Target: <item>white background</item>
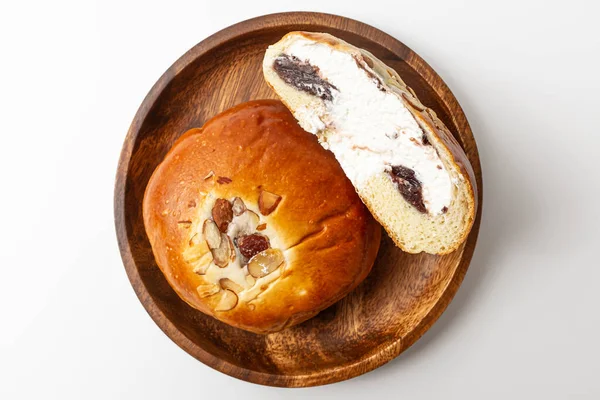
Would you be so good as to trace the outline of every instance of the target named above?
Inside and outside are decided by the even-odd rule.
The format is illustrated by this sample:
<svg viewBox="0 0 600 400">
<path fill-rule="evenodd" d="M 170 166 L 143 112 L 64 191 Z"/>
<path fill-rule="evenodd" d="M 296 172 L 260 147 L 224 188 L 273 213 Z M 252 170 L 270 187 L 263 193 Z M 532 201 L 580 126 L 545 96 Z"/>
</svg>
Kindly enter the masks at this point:
<svg viewBox="0 0 600 400">
<path fill-rule="evenodd" d="M 414 399 L 454 398 L 529 399 L 600 399 L 600 262 L 596 253 L 600 245 L 600 99 L 600 33 L 597 1 L 373 1 L 299 1 L 287 6 L 281 1 L 208 2 L 40 1 L 1 2 L 0 11 L 0 136 L 0 399 L 98 399 L 243 398 L 267 400 L 279 398 Z M 292 390 L 262 387 L 236 380 L 204 366 L 173 344 L 149 318 L 130 287 L 118 252 L 113 223 L 113 182 L 122 141 L 139 104 L 156 80 L 181 54 L 212 33 L 241 20 L 267 13 L 295 9 L 330 12 L 358 19 L 386 31 L 411 47 L 437 70 L 462 104 L 477 139 L 484 173 L 484 211 L 478 246 L 464 284 L 444 315 L 420 341 L 393 362 L 356 379 L 324 387 Z"/>
</svg>

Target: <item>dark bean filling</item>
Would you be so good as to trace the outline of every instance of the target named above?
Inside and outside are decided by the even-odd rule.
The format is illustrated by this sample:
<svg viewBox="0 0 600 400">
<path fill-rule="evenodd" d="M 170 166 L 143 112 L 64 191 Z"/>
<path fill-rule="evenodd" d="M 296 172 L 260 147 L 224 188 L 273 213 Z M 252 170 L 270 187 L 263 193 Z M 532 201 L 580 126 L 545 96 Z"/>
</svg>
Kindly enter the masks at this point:
<svg viewBox="0 0 600 400">
<path fill-rule="evenodd" d="M 423 133 L 422 136 L 422 141 L 423 145 L 429 145 L 431 144 L 428 139 L 425 133 Z"/>
<path fill-rule="evenodd" d="M 416 178 L 414 170 L 403 166 L 393 166 L 390 175 L 393 181 L 395 182 L 398 189 L 407 202 L 414 206 L 420 213 L 427 213 L 427 210 L 423 202 L 422 189 L 421 182 Z"/>
<path fill-rule="evenodd" d="M 288 84 L 293 86 L 298 89 L 319 97 L 324 100 L 332 101 L 332 89 L 337 91 L 336 87 L 320 77 L 318 68 L 293 56 L 282 54 L 276 58 L 273 64 L 274 69 L 281 79 Z"/>
</svg>

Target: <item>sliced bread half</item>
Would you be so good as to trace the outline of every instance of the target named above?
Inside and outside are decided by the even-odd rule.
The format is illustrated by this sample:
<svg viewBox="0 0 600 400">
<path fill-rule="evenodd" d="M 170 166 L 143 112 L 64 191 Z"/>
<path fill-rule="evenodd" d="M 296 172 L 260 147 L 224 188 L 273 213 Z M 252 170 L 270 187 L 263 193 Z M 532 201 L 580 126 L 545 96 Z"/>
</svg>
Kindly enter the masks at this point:
<svg viewBox="0 0 600 400">
<path fill-rule="evenodd" d="M 305 32 L 291 32 L 267 49 L 263 63 L 264 78 L 291 111 L 304 129 L 316 135 L 323 147 L 332 151 L 363 201 L 399 247 L 410 253 L 446 254 L 455 250 L 466 238 L 472 226 L 477 209 L 475 180 L 472 168 L 464 152 L 451 133 L 431 109 L 425 107 L 395 71 L 371 54 L 329 34 Z"/>
</svg>

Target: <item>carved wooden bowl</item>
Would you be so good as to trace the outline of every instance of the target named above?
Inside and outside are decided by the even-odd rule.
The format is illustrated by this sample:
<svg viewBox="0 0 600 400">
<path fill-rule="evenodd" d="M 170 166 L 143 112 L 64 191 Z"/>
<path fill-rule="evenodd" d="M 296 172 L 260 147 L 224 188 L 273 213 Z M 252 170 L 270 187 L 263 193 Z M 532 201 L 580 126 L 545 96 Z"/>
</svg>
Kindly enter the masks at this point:
<svg viewBox="0 0 600 400">
<path fill-rule="evenodd" d="M 374 268 L 366 280 L 345 298 L 305 323 L 278 333 L 262 336 L 231 327 L 193 309 L 180 299 L 170 287 L 155 263 L 142 221 L 142 197 L 150 176 L 178 136 L 193 127 L 200 127 L 207 119 L 237 104 L 254 99 L 276 98 L 262 78 L 261 62 L 265 49 L 289 31 L 302 30 L 328 32 L 369 51 L 399 72 L 408 85 L 412 87 L 424 104 L 434 109 L 464 148 L 475 170 L 479 192 L 479 211 L 482 204 L 481 171 L 476 144 L 465 116 L 456 99 L 438 75 L 416 54 L 396 39 L 364 23 L 337 16 L 314 13 L 284 13 L 265 16 L 242 22 L 220 31 L 198 44 L 173 64 L 156 83 L 140 106 L 127 135 L 119 163 L 115 192 L 115 219 L 120 249 L 126 270 L 133 287 L 143 305 L 160 328 L 185 351 L 211 367 L 234 377 L 265 385 L 294 387 L 326 384 L 351 378 L 376 368 L 397 356 L 417 340 L 437 319 L 454 296 L 466 272 L 475 247 L 480 221 L 480 211 L 467 241 L 454 253 L 444 256 L 406 254 L 394 246 L 391 240 L 384 235 Z"/>
</svg>

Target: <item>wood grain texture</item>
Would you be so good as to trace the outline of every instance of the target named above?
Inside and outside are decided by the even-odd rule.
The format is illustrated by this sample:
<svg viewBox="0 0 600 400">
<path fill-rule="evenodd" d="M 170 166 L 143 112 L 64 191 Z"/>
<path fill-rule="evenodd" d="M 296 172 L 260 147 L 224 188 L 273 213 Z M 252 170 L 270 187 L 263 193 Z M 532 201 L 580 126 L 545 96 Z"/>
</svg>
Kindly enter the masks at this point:
<svg viewBox="0 0 600 400">
<path fill-rule="evenodd" d="M 320 385 L 348 379 L 372 370 L 391 360 L 415 342 L 436 320 L 452 299 L 464 277 L 475 247 L 481 215 L 482 195 L 481 169 L 476 144 L 466 118 L 456 99 L 438 75 L 416 54 L 396 39 L 368 25 L 338 16 L 305 12 L 268 15 L 239 23 L 217 33 L 198 44 L 178 60 L 156 83 L 141 105 L 132 123 L 123 146 L 117 173 L 114 204 L 117 236 L 127 274 L 138 297 L 158 326 L 178 345 L 200 361 L 226 374 L 255 383 L 274 386 L 295 387 Z M 434 110 L 462 145 L 474 168 L 478 187 L 479 205 L 477 218 L 467 241 L 454 253 L 444 256 L 407 254 L 396 248 L 388 237 L 383 237 L 380 251 L 373 270 L 364 282 L 345 298 L 305 323 L 279 333 L 261 336 L 228 326 L 193 309 L 181 300 L 169 286 L 155 263 L 142 221 L 142 201 L 145 188 L 152 172 L 178 137 L 192 127 L 200 127 L 207 119 L 239 103 L 254 99 L 275 97 L 262 78 L 261 63 L 265 48 L 292 30 L 328 32 L 372 53 L 397 71 L 425 104 Z"/>
</svg>

